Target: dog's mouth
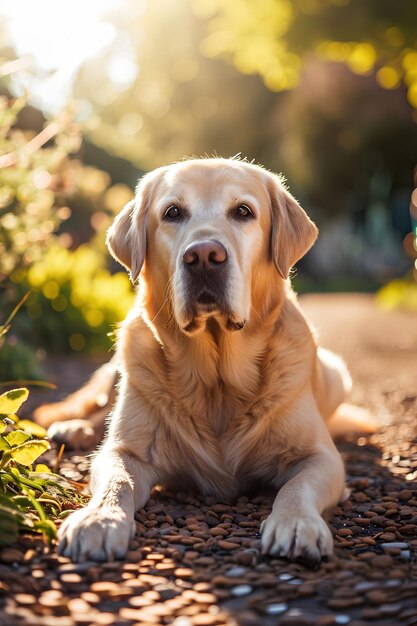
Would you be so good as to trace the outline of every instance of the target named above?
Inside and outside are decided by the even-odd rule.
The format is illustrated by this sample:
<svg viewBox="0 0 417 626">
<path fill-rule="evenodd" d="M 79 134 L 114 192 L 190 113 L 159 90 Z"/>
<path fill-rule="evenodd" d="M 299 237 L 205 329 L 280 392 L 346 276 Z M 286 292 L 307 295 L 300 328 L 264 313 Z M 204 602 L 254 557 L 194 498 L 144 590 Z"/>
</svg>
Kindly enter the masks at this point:
<svg viewBox="0 0 417 626">
<path fill-rule="evenodd" d="M 233 315 L 228 307 L 221 302 L 221 298 L 217 297 L 211 290 L 203 289 L 195 299 L 190 308 L 191 319 L 182 329 L 188 334 L 193 334 L 205 328 L 208 322 L 216 320 L 220 327 L 227 331 L 238 331 L 243 329 L 246 324 L 246 320 L 239 320 Z"/>
<path fill-rule="evenodd" d="M 198 296 L 196 300 L 196 304 L 200 307 L 212 309 L 213 307 L 218 308 L 219 304 L 215 294 L 208 290 L 203 290 Z"/>
</svg>

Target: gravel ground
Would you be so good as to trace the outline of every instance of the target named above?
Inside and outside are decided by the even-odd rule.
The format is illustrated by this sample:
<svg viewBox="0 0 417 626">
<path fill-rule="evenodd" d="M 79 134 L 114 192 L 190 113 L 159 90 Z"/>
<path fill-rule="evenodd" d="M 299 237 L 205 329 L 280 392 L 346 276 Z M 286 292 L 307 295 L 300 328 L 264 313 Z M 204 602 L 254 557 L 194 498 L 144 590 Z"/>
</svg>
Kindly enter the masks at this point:
<svg viewBox="0 0 417 626">
<path fill-rule="evenodd" d="M 416 382 L 417 314 L 378 312 L 370 296 L 304 296 L 302 304 L 319 331 L 324 346 L 337 350 L 346 358 L 354 379 L 353 401 L 372 410 L 382 427 L 378 433 L 369 437 L 348 437 L 339 446 L 345 460 L 351 497 L 336 509 L 330 523 L 335 540 L 335 556 L 316 570 L 260 555 L 259 525 L 272 509 L 273 493 L 241 498 L 232 505 L 183 493 L 172 494 L 155 491 L 145 510 L 136 513 L 137 532 L 125 562 L 74 564 L 43 547 L 40 540 L 25 535 L 16 546 L 0 551 L 0 624 L 10 626 L 136 625 L 173 624 L 177 626 L 232 625 L 261 626 L 314 624 L 320 626 L 338 624 L 417 625 L 417 386 Z M 62 464 L 62 475 L 82 481 L 89 470 L 86 455 L 68 455 Z M 68 388 L 78 385 L 79 377 L 88 374 L 92 365 L 85 362 L 74 364 L 68 361 L 59 370 Z"/>
</svg>

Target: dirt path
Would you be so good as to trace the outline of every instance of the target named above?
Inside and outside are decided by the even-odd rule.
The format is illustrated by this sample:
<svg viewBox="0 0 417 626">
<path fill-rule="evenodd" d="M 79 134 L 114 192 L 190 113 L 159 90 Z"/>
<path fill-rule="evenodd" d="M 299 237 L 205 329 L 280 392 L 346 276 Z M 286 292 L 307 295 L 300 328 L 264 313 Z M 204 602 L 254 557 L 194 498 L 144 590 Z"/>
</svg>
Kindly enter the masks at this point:
<svg viewBox="0 0 417 626">
<path fill-rule="evenodd" d="M 126 562 L 73 564 L 44 549 L 38 540 L 26 536 L 15 548 L 5 549 L 0 554 L 0 625 L 71 626 L 81 624 L 116 624 L 120 626 L 166 624 L 178 626 L 231 625 L 263 626 L 312 624 L 330 626 L 334 624 L 375 625 L 417 624 L 417 362 L 417 314 L 378 312 L 369 296 L 304 296 L 303 306 L 319 331 L 323 345 L 339 351 L 347 360 L 354 379 L 353 401 L 371 409 L 381 423 L 390 423 L 370 439 L 354 438 L 339 445 L 346 462 L 351 498 L 335 511 L 331 524 L 335 538 L 335 557 L 314 571 L 297 564 L 261 556 L 259 550 L 259 523 L 270 511 L 273 495 L 267 494 L 254 498 L 241 497 L 233 506 L 208 498 L 204 500 L 184 493 L 173 495 L 155 492 L 147 507 L 136 515 L 138 533 L 132 542 Z M 87 465 L 84 455 L 73 455 L 66 460 L 62 472 L 69 477 L 79 479 L 86 475 Z M 84 364 L 84 375 L 89 372 L 89 364 Z"/>
</svg>

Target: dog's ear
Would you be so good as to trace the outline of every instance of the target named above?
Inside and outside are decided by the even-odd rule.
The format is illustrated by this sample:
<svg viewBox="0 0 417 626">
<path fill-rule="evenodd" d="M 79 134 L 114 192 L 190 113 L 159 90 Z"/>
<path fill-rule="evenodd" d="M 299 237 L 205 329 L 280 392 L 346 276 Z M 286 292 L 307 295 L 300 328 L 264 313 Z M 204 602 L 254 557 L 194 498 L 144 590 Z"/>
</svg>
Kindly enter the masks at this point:
<svg viewBox="0 0 417 626">
<path fill-rule="evenodd" d="M 295 199 L 286 188 L 278 176 L 272 174 L 268 183 L 272 216 L 271 249 L 272 257 L 279 273 L 284 279 L 288 277 L 291 267 L 306 254 L 316 240 L 318 233 L 318 229 Z"/>
<path fill-rule="evenodd" d="M 138 185 L 135 198 L 126 204 L 122 210 L 117 216 L 107 232 L 106 243 L 110 252 L 114 258 L 129 270 L 132 284 L 138 279 L 145 258 L 146 250 L 146 226 L 148 210 L 148 199 L 149 185 L 145 177 Z"/>
</svg>

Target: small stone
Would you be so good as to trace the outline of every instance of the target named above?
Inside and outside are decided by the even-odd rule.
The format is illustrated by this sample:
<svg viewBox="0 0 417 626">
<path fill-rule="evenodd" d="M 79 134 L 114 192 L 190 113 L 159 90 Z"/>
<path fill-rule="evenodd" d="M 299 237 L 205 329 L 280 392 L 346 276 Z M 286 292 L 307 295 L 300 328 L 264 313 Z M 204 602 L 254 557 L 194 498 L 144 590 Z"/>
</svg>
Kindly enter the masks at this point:
<svg viewBox="0 0 417 626">
<path fill-rule="evenodd" d="M 232 588 L 231 591 L 232 595 L 237 596 L 235 597 L 240 597 L 248 595 L 252 592 L 253 588 L 251 585 L 243 584 L 242 585 L 238 585 Z"/>
<path fill-rule="evenodd" d="M 393 559 L 390 555 L 386 554 L 387 555 L 379 555 L 375 556 L 371 559 L 371 563 L 372 567 L 377 568 L 386 568 L 391 567 L 393 563 Z"/>
<path fill-rule="evenodd" d="M 185 578 L 191 578 L 193 574 L 193 570 L 189 568 L 178 568 L 174 570 L 174 575 L 178 578 L 184 579 Z"/>
<path fill-rule="evenodd" d="M 228 535 L 229 534 L 227 530 L 223 528 L 216 526 L 218 527 L 210 528 L 209 531 L 210 535 L 215 536 L 222 536 L 224 537 Z"/>
<path fill-rule="evenodd" d="M 378 589 L 377 589 L 369 591 L 369 592 L 365 593 L 367 598 L 370 603 L 375 605 L 379 605 L 385 602 L 387 598 L 386 592 L 383 591 Z"/>
<path fill-rule="evenodd" d="M 223 550 L 230 551 L 240 548 L 240 544 L 234 542 L 223 540 L 219 540 L 217 546 Z"/>
<path fill-rule="evenodd" d="M 87 612 L 90 610 L 90 605 L 84 600 L 80 598 L 74 598 L 69 600 L 67 604 L 68 608 L 71 613 L 80 614 Z"/>
<path fill-rule="evenodd" d="M 336 531 L 337 536 L 344 537 L 348 537 L 352 535 L 352 533 L 351 529 L 347 528 L 343 528 Z"/>
<path fill-rule="evenodd" d="M 273 603 L 265 606 L 265 612 L 269 615 L 279 615 L 283 613 L 288 610 L 288 605 L 284 603 Z"/>
<path fill-rule="evenodd" d="M 244 576 L 247 570 L 245 567 L 233 567 L 227 571 L 225 575 L 228 577 L 237 577 Z"/>
<path fill-rule="evenodd" d="M 83 581 L 82 577 L 77 573 L 75 572 L 71 572 L 73 573 L 65 573 L 60 576 L 60 578 L 61 582 L 65 585 L 72 586 L 76 586 L 80 585 Z"/>
<path fill-rule="evenodd" d="M 9 563 L 19 563 L 23 562 L 24 556 L 20 550 L 13 548 L 3 548 L 0 553 L 0 562 Z"/>
<path fill-rule="evenodd" d="M 233 554 L 232 559 L 233 561 L 242 565 L 252 566 L 255 563 L 259 553 L 257 550 L 247 549 Z"/>
<path fill-rule="evenodd" d="M 31 605 L 36 604 L 36 598 L 34 595 L 25 593 L 19 593 L 15 594 L 14 598 L 18 604 L 25 605 Z"/>
<path fill-rule="evenodd" d="M 143 555 L 142 551 L 138 550 L 130 550 L 126 555 L 126 560 L 130 562 L 138 562 L 142 560 L 143 556 Z"/>
<path fill-rule="evenodd" d="M 67 604 L 67 599 L 63 595 L 61 591 L 57 590 L 50 589 L 43 592 L 38 599 L 38 603 L 42 606 L 48 607 L 50 608 L 59 607 L 63 606 Z"/>
<path fill-rule="evenodd" d="M 413 493 L 409 490 L 403 490 L 399 492 L 398 496 L 400 500 L 404 500 L 408 501 L 409 500 L 413 497 Z"/>
<path fill-rule="evenodd" d="M 193 624 L 190 617 L 186 616 L 187 615 L 183 615 L 176 618 L 173 623 L 172 626 L 193 626 Z"/>
<path fill-rule="evenodd" d="M 380 606 L 379 605 L 379 610 L 383 616 L 390 616 L 398 614 L 401 610 L 403 608 L 401 604 L 397 604 L 391 603 L 393 604 L 384 604 Z"/>
<path fill-rule="evenodd" d="M 353 518 L 352 521 L 356 524 L 360 526 L 369 526 L 371 522 L 371 519 L 367 518 Z"/>
<path fill-rule="evenodd" d="M 384 549 L 400 549 L 400 550 L 404 549 L 408 549 L 408 544 L 404 542 L 399 542 L 392 541 L 388 542 L 385 542 L 379 545 Z"/>
</svg>

